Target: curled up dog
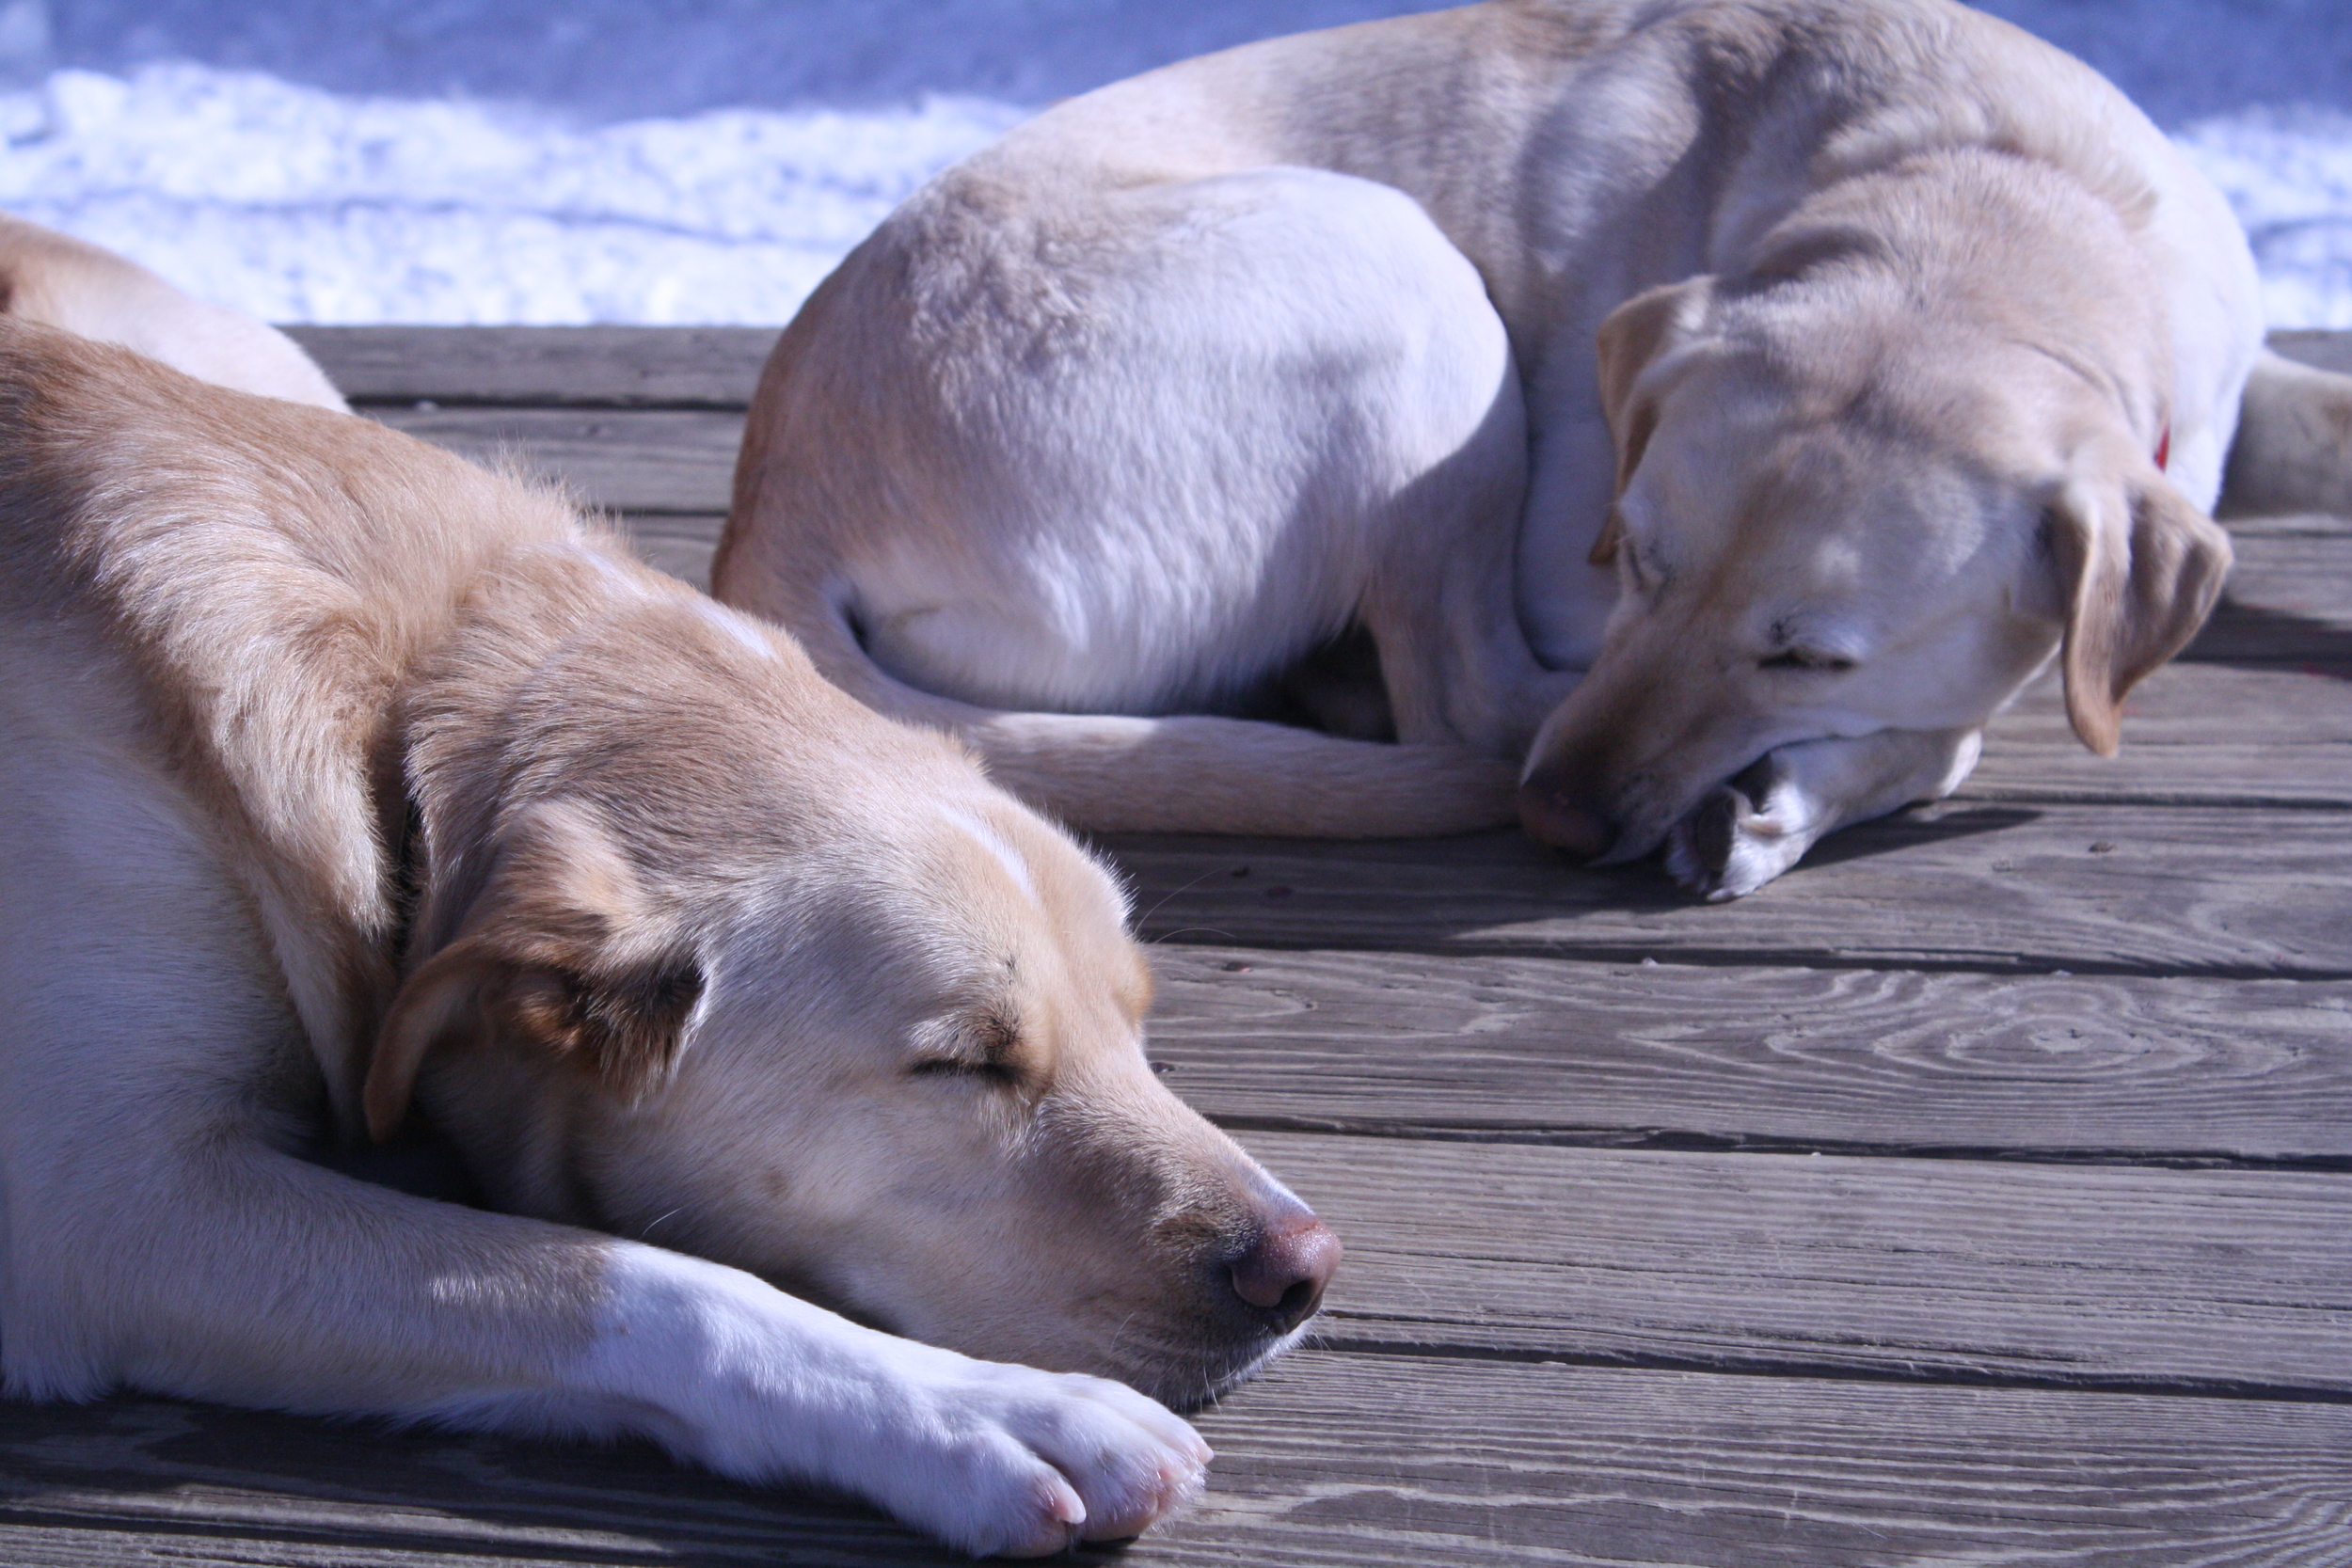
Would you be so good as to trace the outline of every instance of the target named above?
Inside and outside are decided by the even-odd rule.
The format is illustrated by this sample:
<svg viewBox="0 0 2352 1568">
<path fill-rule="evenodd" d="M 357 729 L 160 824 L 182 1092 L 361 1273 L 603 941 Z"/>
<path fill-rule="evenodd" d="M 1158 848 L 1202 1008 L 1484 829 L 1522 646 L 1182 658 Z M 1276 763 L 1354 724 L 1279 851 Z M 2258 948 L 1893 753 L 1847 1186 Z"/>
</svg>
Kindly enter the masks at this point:
<svg viewBox="0 0 2352 1568">
<path fill-rule="evenodd" d="M 821 286 L 780 341 L 755 400 L 715 591 L 795 630 L 827 675 L 875 706 L 967 737 L 1008 785 L 1087 828 L 1346 835 L 1455 832 L 1509 819 L 1585 863 L 1651 854 L 1708 897 L 1753 892 L 1833 828 L 1953 789 L 1976 760 L 1982 725 L 2055 657 L 2080 738 L 2112 752 L 2122 694 L 2189 639 L 2217 595 L 2231 549 L 2209 515 L 2250 376 L 2266 468 L 2344 475 L 2296 411 L 2352 407 L 2352 386 L 2265 356 L 2252 261 L 2229 209 L 2162 134 L 2090 70 L 2011 26 L 1942 0 L 1495 0 L 1490 4 L 1272 40 L 1173 66 L 1057 105 L 919 191 Z M 1253 721 L 1288 704 L 1328 733 Z"/>
<path fill-rule="evenodd" d="M 1339 1249 L 1311 1212 L 1158 1083 L 1141 1045 L 1151 983 L 1114 879 L 1059 832 L 995 788 L 955 743 L 880 719 L 824 682 L 787 638 L 642 566 L 559 499 L 342 413 L 205 385 L 121 348 L 0 318 L 0 966 L 12 1004 L 0 1044 L 0 1370 L 16 1397 L 87 1399 L 116 1386 L 288 1410 L 385 1415 L 522 1432 L 640 1433 L 731 1476 L 836 1485 L 971 1551 L 1037 1553 L 1143 1529 L 1198 1486 L 1208 1450 L 1177 1415 L 1280 1350 L 1313 1310 Z M 357 1182 L 296 1155 L 324 1128 L 386 1135 L 420 1110 L 456 1142 L 497 1212 Z"/>
</svg>

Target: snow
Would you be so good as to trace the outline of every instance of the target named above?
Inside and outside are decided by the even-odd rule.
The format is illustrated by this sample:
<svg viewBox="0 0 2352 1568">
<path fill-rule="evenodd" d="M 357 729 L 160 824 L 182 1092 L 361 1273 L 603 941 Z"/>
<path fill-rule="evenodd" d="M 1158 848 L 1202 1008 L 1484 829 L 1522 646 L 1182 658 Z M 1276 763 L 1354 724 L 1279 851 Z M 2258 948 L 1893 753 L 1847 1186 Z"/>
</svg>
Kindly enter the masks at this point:
<svg viewBox="0 0 2352 1568">
<path fill-rule="evenodd" d="M 260 75 L 173 63 L 141 69 L 126 80 L 75 70 L 53 73 L 39 91 L 0 97 L 8 150 L 0 156 L 0 208 L 129 254 L 197 293 L 273 320 L 346 323 L 781 323 L 835 261 L 930 173 L 999 135 L 1022 111 L 977 100 L 938 100 L 885 113 L 730 111 L 574 131 L 479 103 L 344 97 Z"/>
<path fill-rule="evenodd" d="M 1248 38 L 1414 8 L 1374 0 L 290 0 L 246 8 L 194 0 L 0 0 L 0 208 L 121 250 L 199 293 L 280 322 L 781 323 L 832 264 L 915 185 L 1061 93 Z M 1991 8 L 2086 55 L 2146 105 L 2229 197 L 2255 245 L 2273 325 L 2352 325 L 2352 12 L 2341 0 L 1999 0 Z"/>
</svg>

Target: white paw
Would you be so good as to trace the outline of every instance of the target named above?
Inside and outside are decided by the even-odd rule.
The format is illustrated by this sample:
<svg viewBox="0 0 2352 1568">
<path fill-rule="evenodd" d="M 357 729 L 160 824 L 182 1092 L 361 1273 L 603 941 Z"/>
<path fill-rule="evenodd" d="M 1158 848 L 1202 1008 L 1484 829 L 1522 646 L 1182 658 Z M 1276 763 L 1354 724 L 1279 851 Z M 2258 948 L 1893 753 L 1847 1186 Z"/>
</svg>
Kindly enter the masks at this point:
<svg viewBox="0 0 2352 1568">
<path fill-rule="evenodd" d="M 922 1379 L 915 1391 L 907 1460 L 874 1494 L 899 1517 L 977 1555 L 1044 1556 L 1082 1542 L 1127 1539 L 1170 1514 L 1198 1493 L 1213 1453 L 1187 1423 L 1155 1402 L 1114 1381 L 955 1357 L 961 1365 Z"/>
<path fill-rule="evenodd" d="M 1665 851 L 1665 866 L 1679 883 L 1711 902 L 1724 901 L 1753 893 L 1794 866 L 1823 832 L 1820 815 L 1777 763 L 1775 752 L 1708 793 L 1669 832 Z"/>
</svg>

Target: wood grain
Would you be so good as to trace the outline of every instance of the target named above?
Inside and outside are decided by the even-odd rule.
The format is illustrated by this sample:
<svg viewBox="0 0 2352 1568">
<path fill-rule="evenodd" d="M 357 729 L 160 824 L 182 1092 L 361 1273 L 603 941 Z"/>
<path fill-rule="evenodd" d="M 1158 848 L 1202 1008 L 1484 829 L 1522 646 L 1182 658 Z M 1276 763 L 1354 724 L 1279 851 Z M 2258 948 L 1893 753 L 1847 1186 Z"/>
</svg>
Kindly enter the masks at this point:
<svg viewBox="0 0 2352 1568">
<path fill-rule="evenodd" d="M 357 404 L 410 403 L 421 399 L 452 404 L 567 404 L 738 408 L 746 407 L 778 330 L 771 327 L 499 326 L 484 327 L 294 325 L 284 328 L 307 349 L 339 388 Z"/>
<path fill-rule="evenodd" d="M 562 481 L 587 505 L 621 513 L 723 514 L 729 505 L 733 467 L 744 422 L 740 413 L 710 410 L 417 407 L 380 407 L 366 411 L 385 423 L 479 462 L 519 461 L 527 469 Z"/>
<path fill-rule="evenodd" d="M 2233 539 L 2236 556 L 2220 606 L 2183 657 L 2194 659 L 2231 661 L 2264 660 L 2325 664 L 2352 663 L 2352 535 L 2298 532 L 2238 533 Z"/>
<path fill-rule="evenodd" d="M 1151 949 L 1159 981 L 1151 1025 L 1152 1053 L 1172 1088 L 1211 1117 L 1237 1126 L 1281 1125 L 1622 1146 L 2002 1153 L 2019 1157 L 2352 1162 L 2352 985 L 2087 976 L 1994 977 L 1887 971 L 1568 963 L 1544 958 L 1277 951 L 1163 944 Z"/>
<path fill-rule="evenodd" d="M 2177 661 L 2153 673 L 2126 698 L 2122 752 L 2111 759 L 2091 754 L 2073 735 L 2056 675 L 2043 678 L 1990 725 L 1983 758 L 1960 793 L 1963 800 L 2046 803 L 2063 800 L 2214 805 L 2321 802 L 2352 805 L 2352 664 L 2326 667 L 2270 661 L 2243 665 Z"/>
<path fill-rule="evenodd" d="M 1326 1342 L 1416 1350 L 1469 1346 L 1513 1354 L 1779 1372 L 2352 1395 L 2346 1325 L 2352 1322 L 2352 1174 L 2272 1171 L 2206 1171 L 1937 1160 L 1637 1151 L 1248 1131 L 1240 1140 L 1326 1217 L 1348 1248 L 1320 1330 Z"/>
<path fill-rule="evenodd" d="M 2352 822 L 2339 810 L 2214 810 L 2117 804 L 2028 806 L 1955 801 L 1851 829 L 1825 842 L 1796 870 L 1756 896 L 1726 905 L 1693 904 L 1654 864 L 1602 870 L 1576 868 L 1515 831 L 1440 840 L 1340 843 L 1118 834 L 1103 841 L 1133 882 L 1141 930 L 1150 940 L 1276 947 L 1541 954 L 1594 959 L 2025 972 L 2174 974 L 2219 978 L 2352 978 Z"/>
<path fill-rule="evenodd" d="M 2011 1568 L 2312 1568 L 2335 1561 L 2352 1500 L 2352 1416 L 2342 1405 L 1927 1387 L 1309 1352 L 1295 1354 L 1200 1419 L 1218 1454 L 1208 1493 L 1186 1516 L 1120 1553 L 1078 1553 L 1078 1560 L 1163 1568 L 1279 1564 L 1286 1568 L 1425 1568 L 1435 1563 L 1753 1568 L 1860 1568 L 1997 1562 Z M 91 1407 L 0 1405 L 0 1557 L 17 1568 L 274 1563 L 294 1568 L 478 1568 L 506 1564 L 944 1564 L 967 1560 L 934 1549 L 850 1506 L 730 1484 L 672 1465 L 647 1449 L 532 1445 L 120 1399 Z"/>
<path fill-rule="evenodd" d="M 1861 1385 L 1402 1358 L 1392 1361 L 1308 1354 L 1293 1357 L 1204 1424 L 1220 1455 L 1210 1493 L 1192 1516 L 1125 1553 L 1125 1562 L 1282 1564 L 1282 1568 L 1425 1568 L 1432 1563 L 1693 1565 L 1697 1568 L 2318 1568 L 2342 1562 L 2352 1501 L 2352 1422 L 2344 1407 Z"/>
</svg>

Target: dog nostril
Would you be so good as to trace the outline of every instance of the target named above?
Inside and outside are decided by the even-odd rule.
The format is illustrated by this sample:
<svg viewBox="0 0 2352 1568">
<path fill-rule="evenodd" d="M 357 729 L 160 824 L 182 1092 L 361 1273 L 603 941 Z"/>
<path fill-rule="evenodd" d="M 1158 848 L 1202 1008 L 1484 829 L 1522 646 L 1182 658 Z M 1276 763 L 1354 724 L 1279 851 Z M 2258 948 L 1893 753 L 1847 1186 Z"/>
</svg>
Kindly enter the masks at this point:
<svg viewBox="0 0 2352 1568">
<path fill-rule="evenodd" d="M 1304 1214 L 1262 1233 L 1254 1243 L 1229 1265 L 1232 1288 L 1241 1300 L 1272 1317 L 1286 1331 L 1313 1313 L 1343 1252 L 1339 1239 L 1315 1216 Z"/>
<path fill-rule="evenodd" d="M 1562 785 L 1540 775 L 1528 780 L 1519 789 L 1518 803 L 1522 823 L 1530 835 L 1580 862 L 1596 861 L 1607 852 L 1615 836 L 1613 825 L 1590 801 Z"/>
</svg>

